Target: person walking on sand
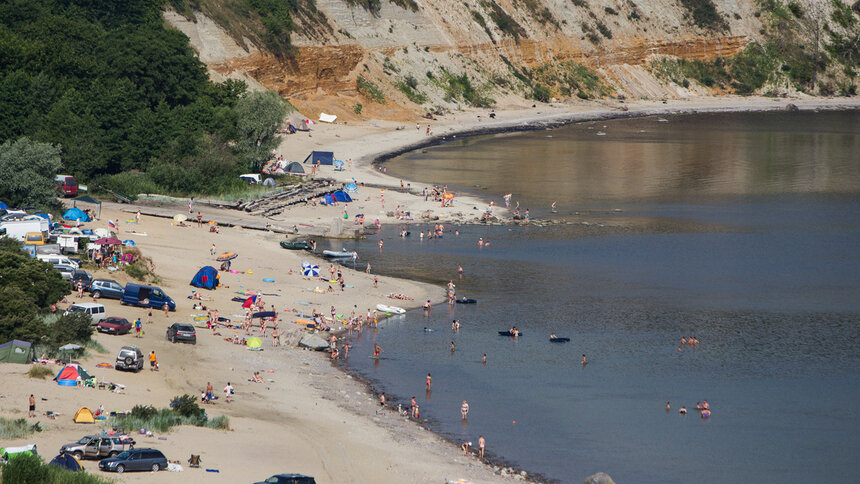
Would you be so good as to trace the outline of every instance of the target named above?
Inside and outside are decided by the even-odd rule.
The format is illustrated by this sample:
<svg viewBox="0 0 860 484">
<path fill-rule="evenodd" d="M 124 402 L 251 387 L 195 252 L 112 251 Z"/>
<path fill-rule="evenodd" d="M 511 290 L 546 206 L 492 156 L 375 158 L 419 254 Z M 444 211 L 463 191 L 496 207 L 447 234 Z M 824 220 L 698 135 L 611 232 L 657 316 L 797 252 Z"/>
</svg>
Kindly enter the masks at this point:
<svg viewBox="0 0 860 484">
<path fill-rule="evenodd" d="M 213 387 L 211 383 L 212 382 L 207 382 L 206 390 L 205 393 L 206 397 L 205 399 L 205 403 L 210 403 L 213 397 Z"/>
<path fill-rule="evenodd" d="M 152 324 L 153 320 L 152 319 L 153 315 L 151 307 L 148 312 L 147 321 L 148 324 Z"/>
<path fill-rule="evenodd" d="M 139 318 L 137 318 L 134 323 L 135 330 L 136 332 L 136 337 L 141 339 L 142 335 L 142 323 Z"/>
<path fill-rule="evenodd" d="M 154 350 L 150 353 L 149 357 L 150 365 L 150 370 L 152 371 L 157 370 L 158 366 L 157 360 L 157 356 Z"/>
<path fill-rule="evenodd" d="M 168 317 L 169 315 L 169 307 L 168 303 L 166 303 L 163 305 L 163 309 L 164 311 L 165 317 Z"/>
<path fill-rule="evenodd" d="M 31 394 L 29 398 L 28 418 L 35 418 L 35 398 L 33 394 Z"/>
<path fill-rule="evenodd" d="M 484 457 L 485 445 L 485 441 L 484 437 L 480 434 L 478 441 L 479 451 L 479 455 L 482 460 Z"/>
<path fill-rule="evenodd" d="M 192 214 L 193 212 L 194 197 L 190 197 L 189 203 L 188 206 L 189 214 Z"/>
<path fill-rule="evenodd" d="M 466 400 L 463 400 L 460 411 L 461 413 L 462 420 L 467 420 L 467 418 L 469 411 L 469 405 Z"/>
<path fill-rule="evenodd" d="M 425 386 L 427 391 L 430 391 L 432 387 L 432 378 L 430 373 L 428 373 L 426 379 L 426 381 Z"/>
<path fill-rule="evenodd" d="M 231 403 L 231 398 L 233 394 L 234 390 L 229 381 L 228 380 L 227 384 L 224 389 L 225 397 L 225 399 L 227 403 Z"/>
</svg>

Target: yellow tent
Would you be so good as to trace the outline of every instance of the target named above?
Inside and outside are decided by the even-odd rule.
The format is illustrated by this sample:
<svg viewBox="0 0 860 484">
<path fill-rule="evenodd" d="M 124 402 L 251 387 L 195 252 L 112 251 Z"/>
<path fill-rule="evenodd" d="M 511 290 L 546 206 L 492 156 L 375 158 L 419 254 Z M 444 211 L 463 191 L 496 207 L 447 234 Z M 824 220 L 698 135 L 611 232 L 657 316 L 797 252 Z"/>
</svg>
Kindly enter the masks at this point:
<svg viewBox="0 0 860 484">
<path fill-rule="evenodd" d="M 95 419 L 93 413 L 86 407 L 81 407 L 76 413 L 74 417 L 74 423 L 95 423 Z"/>
</svg>

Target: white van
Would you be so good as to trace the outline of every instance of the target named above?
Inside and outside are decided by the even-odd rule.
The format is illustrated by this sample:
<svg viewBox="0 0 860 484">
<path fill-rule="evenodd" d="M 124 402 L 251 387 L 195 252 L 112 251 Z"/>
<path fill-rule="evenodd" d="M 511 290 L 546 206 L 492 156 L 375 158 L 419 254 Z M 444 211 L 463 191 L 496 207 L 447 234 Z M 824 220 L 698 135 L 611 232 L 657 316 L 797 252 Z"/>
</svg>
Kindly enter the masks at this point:
<svg viewBox="0 0 860 484">
<path fill-rule="evenodd" d="M 95 303 L 76 303 L 69 308 L 66 312 L 66 314 L 78 312 L 84 312 L 91 315 L 92 319 L 92 324 L 96 325 L 106 317 L 104 305 Z"/>
<path fill-rule="evenodd" d="M 53 265 L 64 265 L 73 267 L 78 270 L 79 264 L 74 261 L 63 255 L 53 254 L 37 254 L 36 257 L 37 259 L 42 261 L 47 262 Z"/>
</svg>

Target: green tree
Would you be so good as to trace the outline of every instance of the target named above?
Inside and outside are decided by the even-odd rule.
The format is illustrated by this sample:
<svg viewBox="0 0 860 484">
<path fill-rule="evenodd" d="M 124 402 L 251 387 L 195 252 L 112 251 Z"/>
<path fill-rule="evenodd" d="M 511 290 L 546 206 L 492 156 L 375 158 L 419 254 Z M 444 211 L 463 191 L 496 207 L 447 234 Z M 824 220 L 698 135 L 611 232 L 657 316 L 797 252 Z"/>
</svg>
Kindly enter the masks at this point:
<svg viewBox="0 0 860 484">
<path fill-rule="evenodd" d="M 277 132 L 287 113 L 286 104 L 275 91 L 256 91 L 245 96 L 238 101 L 236 107 L 237 118 L 236 127 L 236 133 L 239 137 L 236 141 L 236 150 L 242 162 L 251 169 L 255 171 L 260 171 L 265 162 L 270 158 L 272 150 L 278 146 L 281 138 Z"/>
<path fill-rule="evenodd" d="M 33 205 L 43 207 L 53 206 L 55 202 L 56 190 L 54 177 L 62 166 L 60 156 L 60 147 L 47 143 L 34 142 L 25 136 L 15 141 L 8 141 L 0 145 L 0 175 L 0 199 L 4 200 L 9 206 L 22 206 Z"/>
</svg>

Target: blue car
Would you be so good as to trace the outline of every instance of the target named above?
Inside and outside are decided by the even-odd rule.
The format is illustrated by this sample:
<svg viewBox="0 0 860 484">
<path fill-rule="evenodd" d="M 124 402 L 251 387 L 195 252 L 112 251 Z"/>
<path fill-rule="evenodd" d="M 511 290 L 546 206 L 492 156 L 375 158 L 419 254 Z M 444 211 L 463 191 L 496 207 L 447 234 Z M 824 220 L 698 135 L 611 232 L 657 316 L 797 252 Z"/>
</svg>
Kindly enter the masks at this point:
<svg viewBox="0 0 860 484">
<path fill-rule="evenodd" d="M 93 297 L 115 299 L 123 299 L 124 289 L 122 285 L 113 280 L 105 279 L 93 279 L 89 286 L 88 291 Z"/>
<path fill-rule="evenodd" d="M 161 451 L 155 449 L 145 448 L 133 449 L 122 452 L 114 457 L 101 460 L 98 465 L 99 469 L 103 471 L 122 473 L 126 471 L 158 471 L 167 468 L 168 464 L 167 460 Z"/>
</svg>

